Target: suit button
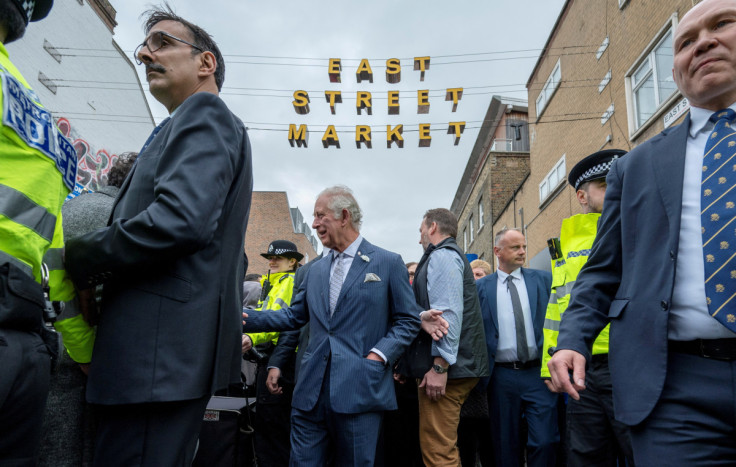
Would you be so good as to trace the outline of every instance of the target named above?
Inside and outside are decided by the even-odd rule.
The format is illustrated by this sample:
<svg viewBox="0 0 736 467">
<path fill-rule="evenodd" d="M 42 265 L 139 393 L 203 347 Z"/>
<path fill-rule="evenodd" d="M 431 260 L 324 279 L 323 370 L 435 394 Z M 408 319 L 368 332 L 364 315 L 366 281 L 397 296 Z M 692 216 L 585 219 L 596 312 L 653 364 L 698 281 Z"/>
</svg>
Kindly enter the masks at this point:
<svg viewBox="0 0 736 467">
<path fill-rule="evenodd" d="M 326 360 L 328 359 L 326 355 L 324 355 L 323 358 L 324 361 L 328 361 Z"/>
<path fill-rule="evenodd" d="M 497 332 L 495 335 L 495 338 L 499 338 L 499 334 Z"/>
<path fill-rule="evenodd" d="M 668 302 L 669 301 L 663 300 L 661 302 L 661 308 L 666 311 L 667 310 L 669 305 Z"/>
<path fill-rule="evenodd" d="M 673 259 L 674 261 L 675 256 L 674 251 L 671 250 L 669 253 L 672 260 Z"/>
</svg>

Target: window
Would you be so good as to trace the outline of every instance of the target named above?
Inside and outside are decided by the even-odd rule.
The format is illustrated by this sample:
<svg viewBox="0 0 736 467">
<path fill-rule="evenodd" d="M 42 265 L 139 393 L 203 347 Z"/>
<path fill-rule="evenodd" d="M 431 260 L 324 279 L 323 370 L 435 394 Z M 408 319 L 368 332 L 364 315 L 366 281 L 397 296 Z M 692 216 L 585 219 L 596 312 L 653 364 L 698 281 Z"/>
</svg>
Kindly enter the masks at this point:
<svg viewBox="0 0 736 467">
<path fill-rule="evenodd" d="M 561 77 L 560 61 L 559 58 L 544 86 L 536 100 L 536 112 L 537 118 L 539 118 L 555 92 L 560 85 Z"/>
<path fill-rule="evenodd" d="M 466 229 L 463 229 L 463 250 L 466 251 L 467 251 L 468 242 L 467 239 L 467 233 Z"/>
<path fill-rule="evenodd" d="M 469 219 L 470 240 L 471 245 L 474 240 L 474 223 L 472 215 L 471 215 Z"/>
<path fill-rule="evenodd" d="M 598 88 L 598 92 L 601 93 L 609 83 L 611 79 L 611 71 L 609 68 L 609 70 L 600 83 Z"/>
<path fill-rule="evenodd" d="M 601 125 L 604 125 L 610 118 L 613 114 L 615 109 L 614 108 L 614 104 L 612 103 L 607 109 L 601 117 Z"/>
<path fill-rule="evenodd" d="M 482 198 L 481 198 L 478 203 L 478 230 L 479 230 L 483 227 L 484 223 L 484 213 L 483 209 Z"/>
<path fill-rule="evenodd" d="M 539 186 L 540 203 L 543 203 L 555 190 L 561 183 L 565 181 L 566 175 L 566 171 L 565 154 L 561 158 L 544 178 Z"/>
<path fill-rule="evenodd" d="M 628 76 L 631 92 L 630 101 L 632 105 L 633 128 L 635 132 L 656 113 L 660 110 L 663 105 L 677 90 L 671 71 L 673 67 L 672 27 L 669 26 L 662 38 L 656 42 L 654 46 Z"/>
<path fill-rule="evenodd" d="M 599 48 L 596 53 L 596 59 L 599 60 L 607 48 L 610 42 L 608 35 L 604 40 Z"/>
</svg>

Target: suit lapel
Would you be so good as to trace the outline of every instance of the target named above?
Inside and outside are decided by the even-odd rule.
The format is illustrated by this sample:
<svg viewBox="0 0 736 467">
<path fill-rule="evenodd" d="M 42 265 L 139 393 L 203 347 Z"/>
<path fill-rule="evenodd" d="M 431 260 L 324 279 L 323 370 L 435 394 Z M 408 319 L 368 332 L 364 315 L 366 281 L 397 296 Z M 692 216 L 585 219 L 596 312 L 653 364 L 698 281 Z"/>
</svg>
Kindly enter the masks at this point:
<svg viewBox="0 0 736 467">
<path fill-rule="evenodd" d="M 361 256 L 366 256 L 370 257 L 369 254 L 373 252 L 372 245 L 364 239 L 363 239 L 353 260 L 351 266 L 343 283 L 337 303 L 336 308 L 338 307 L 346 294 L 359 277 L 363 277 L 362 274 L 367 267 L 369 263 L 361 258 Z"/>
<path fill-rule="evenodd" d="M 321 304 L 320 310 L 324 312 L 326 317 L 329 317 L 329 291 L 330 271 L 332 260 L 332 255 L 327 255 L 313 266 L 315 269 L 315 274 L 313 274 L 315 281 L 314 286 L 309 288 L 317 291 L 320 295 L 319 301 Z"/>
<path fill-rule="evenodd" d="M 495 311 L 491 313 L 491 318 L 497 331 L 499 329 L 498 320 L 498 312 L 497 297 L 498 279 L 498 275 L 496 271 L 491 275 L 491 279 L 487 281 L 487 290 L 489 299 L 491 304 L 492 304 L 491 309 Z"/>
<path fill-rule="evenodd" d="M 540 310 L 537 302 L 538 298 L 537 282 L 533 273 L 524 268 L 521 268 L 521 272 L 524 278 L 532 316 L 533 323 L 536 329 L 540 318 L 546 314 L 546 308 L 540 307 L 544 310 Z"/>
<path fill-rule="evenodd" d="M 673 129 L 652 148 L 650 159 L 652 166 L 651 168 L 667 215 L 670 223 L 671 232 L 679 232 L 682 204 L 682 191 L 684 175 L 685 157 L 687 138 L 690 125 L 690 117 L 689 113 L 684 122 Z"/>
</svg>

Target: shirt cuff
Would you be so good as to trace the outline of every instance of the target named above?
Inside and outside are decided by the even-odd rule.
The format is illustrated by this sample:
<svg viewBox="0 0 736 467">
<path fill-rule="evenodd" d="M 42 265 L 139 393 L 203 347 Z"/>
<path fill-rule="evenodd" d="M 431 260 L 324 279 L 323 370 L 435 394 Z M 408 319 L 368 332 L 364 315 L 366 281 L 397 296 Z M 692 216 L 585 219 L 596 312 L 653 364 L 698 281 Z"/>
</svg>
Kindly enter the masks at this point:
<svg viewBox="0 0 736 467">
<path fill-rule="evenodd" d="M 371 351 L 371 352 L 375 353 L 380 357 L 383 359 L 385 365 L 387 363 L 387 359 L 386 357 L 381 351 L 376 348 L 372 348 Z"/>
</svg>

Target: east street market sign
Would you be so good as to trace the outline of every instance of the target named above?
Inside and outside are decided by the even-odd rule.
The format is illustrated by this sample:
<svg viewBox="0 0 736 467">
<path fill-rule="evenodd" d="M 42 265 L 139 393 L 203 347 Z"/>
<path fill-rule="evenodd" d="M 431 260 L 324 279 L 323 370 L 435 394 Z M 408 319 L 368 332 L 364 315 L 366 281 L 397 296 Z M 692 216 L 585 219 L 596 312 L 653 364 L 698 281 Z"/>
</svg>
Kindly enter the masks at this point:
<svg viewBox="0 0 736 467">
<path fill-rule="evenodd" d="M 309 131 L 306 124 L 297 125 L 290 123 L 288 133 L 288 141 L 292 147 L 308 147 Z M 373 93 L 366 91 L 358 91 L 356 95 L 356 111 L 358 115 L 367 114 L 372 116 L 373 104 Z M 404 128 L 401 123 L 394 126 L 386 125 L 386 143 L 389 150 L 394 144 L 402 149 L 404 145 L 403 132 Z M 293 94 L 293 106 L 296 113 L 300 115 L 309 114 L 311 101 L 308 92 L 303 90 L 296 90 Z M 372 136 L 371 127 L 367 125 L 355 125 L 355 143 L 358 150 L 362 147 L 372 148 Z M 400 58 L 391 58 L 386 61 L 386 81 L 390 84 L 400 83 L 401 78 Z M 374 76 L 368 59 L 362 59 L 356 71 L 357 84 L 367 80 L 373 84 Z M 322 137 L 323 148 L 333 146 L 340 149 L 340 141 L 334 125 L 328 125 Z M 328 68 L 328 75 L 331 83 L 341 83 L 341 58 L 330 58 Z M 428 114 L 430 109 L 429 90 L 417 90 L 417 114 Z M 400 114 L 399 91 L 387 91 L 387 108 L 389 116 Z M 325 90 L 325 99 L 331 110 L 331 114 L 335 116 L 337 104 L 342 104 L 342 92 L 338 90 Z M 446 88 L 445 101 L 452 101 L 452 113 L 456 111 L 463 94 L 463 87 Z M 419 147 L 431 147 L 430 123 L 420 123 L 418 127 Z M 448 122 L 447 134 L 454 135 L 454 145 L 458 145 L 466 125 L 465 121 Z M 424 81 L 425 73 L 430 67 L 430 56 L 414 58 L 414 71 L 420 71 L 420 81 Z"/>
</svg>

